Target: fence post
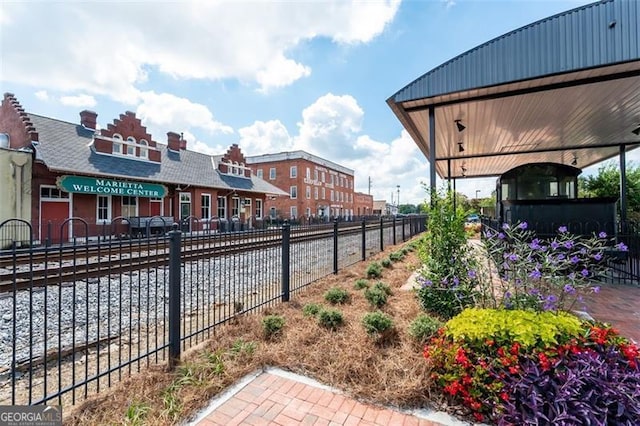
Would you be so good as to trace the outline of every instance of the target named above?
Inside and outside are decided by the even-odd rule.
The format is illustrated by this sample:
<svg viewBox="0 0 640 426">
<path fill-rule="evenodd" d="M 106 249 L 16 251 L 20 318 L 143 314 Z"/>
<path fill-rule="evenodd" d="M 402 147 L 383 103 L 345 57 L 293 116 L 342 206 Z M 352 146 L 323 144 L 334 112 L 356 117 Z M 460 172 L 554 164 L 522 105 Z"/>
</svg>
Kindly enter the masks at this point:
<svg viewBox="0 0 640 426">
<path fill-rule="evenodd" d="M 334 220 L 333 242 L 333 273 L 336 274 L 338 273 L 338 220 L 336 217 Z"/>
<path fill-rule="evenodd" d="M 394 216 L 393 219 L 393 233 L 392 231 L 393 239 L 393 245 L 395 245 L 397 244 L 396 237 L 396 216 Z"/>
<path fill-rule="evenodd" d="M 285 220 L 282 226 L 282 301 L 287 303 L 290 299 L 290 226 L 291 226 L 288 220 Z"/>
<path fill-rule="evenodd" d="M 362 239 L 362 245 L 361 249 L 362 253 L 362 261 L 366 260 L 366 219 L 364 218 L 363 217 L 361 225 Z"/>
<path fill-rule="evenodd" d="M 405 221 L 405 218 L 402 218 L 402 240 L 403 242 L 406 241 Z"/>
<path fill-rule="evenodd" d="M 181 285 L 181 232 L 178 228 L 178 224 L 173 223 L 173 230 L 169 232 L 170 239 L 169 248 L 169 311 L 168 315 L 169 327 L 169 367 L 172 369 L 180 357 L 181 348 L 180 323 L 180 307 L 181 303 L 180 299 L 181 295 L 180 289 Z"/>
<path fill-rule="evenodd" d="M 384 251 L 384 220 L 382 216 L 380 219 L 380 252 Z"/>
</svg>

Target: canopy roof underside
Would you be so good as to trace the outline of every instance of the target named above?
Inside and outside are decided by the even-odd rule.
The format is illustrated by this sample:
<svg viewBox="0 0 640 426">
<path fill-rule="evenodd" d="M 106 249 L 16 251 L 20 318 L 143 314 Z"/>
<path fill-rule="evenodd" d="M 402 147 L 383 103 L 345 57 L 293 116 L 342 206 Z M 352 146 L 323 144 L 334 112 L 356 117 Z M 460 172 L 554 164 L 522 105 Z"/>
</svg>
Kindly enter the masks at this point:
<svg viewBox="0 0 640 426">
<path fill-rule="evenodd" d="M 535 162 L 553 162 L 584 168 L 617 155 L 622 144 L 631 150 L 640 144 L 640 135 L 633 133 L 640 125 L 640 27 L 637 22 L 640 9 L 636 5 L 630 11 L 628 2 L 609 0 L 569 11 L 512 32 L 455 58 L 414 81 L 386 101 L 390 106 L 426 157 L 431 159 L 430 142 L 429 110 L 433 110 L 435 120 L 435 157 L 437 174 L 443 178 L 495 176 L 520 165 Z M 564 47 L 564 43 L 575 44 L 588 34 L 592 39 L 581 44 L 581 49 L 593 49 L 599 41 L 613 38 L 614 44 L 611 49 L 577 53 Z M 551 45 L 538 46 L 534 43 L 546 29 L 559 36 Z M 530 66 L 514 65 L 511 73 L 501 69 L 528 58 L 533 58 Z M 495 63 L 486 68 L 488 52 Z M 573 65 L 570 58 L 561 55 L 577 56 L 579 60 Z M 563 32 L 556 32 L 563 25 L 570 27 Z M 542 55 L 550 58 L 541 66 Z M 465 127 L 459 132 L 456 120 Z M 495 51 L 504 51 L 502 55 L 495 55 Z M 562 37 L 565 32 L 571 39 Z"/>
</svg>

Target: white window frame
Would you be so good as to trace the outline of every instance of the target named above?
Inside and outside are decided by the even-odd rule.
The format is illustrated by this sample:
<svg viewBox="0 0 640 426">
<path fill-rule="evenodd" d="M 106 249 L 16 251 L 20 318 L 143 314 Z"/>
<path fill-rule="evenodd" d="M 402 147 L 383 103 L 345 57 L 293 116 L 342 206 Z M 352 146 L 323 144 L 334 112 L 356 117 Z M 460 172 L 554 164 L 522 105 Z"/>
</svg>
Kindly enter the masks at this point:
<svg viewBox="0 0 640 426">
<path fill-rule="evenodd" d="M 96 195 L 96 224 L 107 224 L 111 222 L 112 216 L 112 197 L 109 195 Z M 100 217 L 100 210 L 106 208 L 106 218 L 102 219 Z M 107 203 L 106 206 L 100 206 L 100 200 L 106 200 Z"/>
<path fill-rule="evenodd" d="M 290 166 L 290 178 L 297 178 L 297 165 L 293 165 L 295 166 Z"/>
<path fill-rule="evenodd" d="M 257 169 L 256 172 L 256 176 L 261 179 L 263 179 L 263 169 Z"/>
<path fill-rule="evenodd" d="M 217 216 L 220 218 L 226 218 L 227 209 L 226 202 L 226 197 L 221 196 L 217 196 Z"/>
<path fill-rule="evenodd" d="M 234 197 L 232 198 L 231 209 L 231 217 L 237 216 L 238 218 L 240 215 L 240 198 L 238 197 Z"/>
<path fill-rule="evenodd" d="M 211 194 L 207 193 L 202 193 L 201 196 L 201 219 L 206 220 L 210 220 L 211 218 L 211 201 L 212 199 Z M 203 203 L 203 199 L 206 197 L 208 201 L 206 205 Z M 205 215 L 205 208 L 208 214 Z"/>
<path fill-rule="evenodd" d="M 140 155 L 139 155 L 141 158 L 148 159 L 148 143 L 145 139 L 141 139 L 139 142 L 140 148 L 139 147 L 140 153 Z"/>
<path fill-rule="evenodd" d="M 322 200 L 325 200 L 326 198 L 326 191 L 324 187 L 322 189 Z"/>
<path fill-rule="evenodd" d="M 331 190 L 330 193 L 330 201 L 332 201 L 333 203 L 334 199 L 334 190 Z"/>
<path fill-rule="evenodd" d="M 290 209 L 290 216 L 292 219 L 296 219 L 298 217 L 297 214 L 297 206 L 291 206 Z"/>
<path fill-rule="evenodd" d="M 263 214 L 263 200 L 261 199 L 255 199 L 255 214 L 256 218 L 262 218 Z"/>
<path fill-rule="evenodd" d="M 311 171 L 309 167 L 306 167 L 306 177 L 309 181 L 311 178 Z"/>
<path fill-rule="evenodd" d="M 128 196 L 121 196 L 121 208 L 122 216 L 126 217 L 139 216 L 139 206 L 138 197 Z M 129 207 L 132 205 L 130 204 L 125 204 L 125 199 L 128 200 L 134 200 L 135 202 L 134 207 L 135 205 L 135 210 L 133 215 L 125 216 L 124 214 L 124 210 L 125 206 Z"/>
<path fill-rule="evenodd" d="M 271 167 L 269 171 L 269 180 L 275 180 L 276 178 L 276 169 L 275 167 Z"/>
<path fill-rule="evenodd" d="M 291 186 L 290 187 L 290 198 L 293 199 L 297 199 L 297 186 L 295 185 Z"/>
<path fill-rule="evenodd" d="M 136 146 L 135 146 L 137 143 L 135 138 L 131 136 L 130 135 L 127 139 L 126 144 L 125 155 L 130 156 L 136 156 Z M 131 150 L 132 152 L 129 151 Z"/>
<path fill-rule="evenodd" d="M 312 208 L 308 207 L 306 209 L 306 215 L 307 217 L 311 217 L 311 209 Z"/>
<path fill-rule="evenodd" d="M 314 199 L 317 200 L 318 200 L 319 194 L 319 189 L 320 188 L 316 187 L 314 189 Z"/>
<path fill-rule="evenodd" d="M 306 199 L 311 199 L 311 187 L 307 185 L 306 188 L 306 192 L 305 190 L 306 195 Z"/>
<path fill-rule="evenodd" d="M 113 142 L 112 143 L 112 154 L 119 155 L 123 155 L 123 149 L 124 141 L 121 135 L 116 133 L 114 133 L 112 137 Z"/>
</svg>

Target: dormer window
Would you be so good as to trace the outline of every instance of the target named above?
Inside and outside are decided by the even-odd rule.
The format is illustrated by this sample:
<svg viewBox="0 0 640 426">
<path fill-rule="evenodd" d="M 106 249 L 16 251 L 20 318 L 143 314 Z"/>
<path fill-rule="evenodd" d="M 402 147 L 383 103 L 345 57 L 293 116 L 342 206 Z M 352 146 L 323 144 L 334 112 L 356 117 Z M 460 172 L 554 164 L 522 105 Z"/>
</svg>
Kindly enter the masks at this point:
<svg viewBox="0 0 640 426">
<path fill-rule="evenodd" d="M 148 146 L 148 142 L 144 139 L 142 139 L 139 141 L 140 149 L 140 157 L 143 158 L 148 159 L 148 150 L 146 147 Z"/>
<path fill-rule="evenodd" d="M 232 172 L 233 175 L 238 175 L 238 163 L 237 161 L 233 163 Z"/>
<path fill-rule="evenodd" d="M 118 134 L 114 134 L 112 137 L 113 141 L 112 149 L 112 153 L 122 155 L 123 153 L 123 145 L 122 140 L 123 140 L 122 136 Z"/>
</svg>

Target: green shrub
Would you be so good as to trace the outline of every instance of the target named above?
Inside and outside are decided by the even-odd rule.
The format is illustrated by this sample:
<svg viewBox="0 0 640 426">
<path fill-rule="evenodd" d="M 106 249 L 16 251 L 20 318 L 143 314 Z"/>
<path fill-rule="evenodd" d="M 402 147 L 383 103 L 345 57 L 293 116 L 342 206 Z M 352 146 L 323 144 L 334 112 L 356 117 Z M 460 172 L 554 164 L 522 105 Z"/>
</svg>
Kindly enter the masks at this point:
<svg viewBox="0 0 640 426">
<path fill-rule="evenodd" d="M 420 314 L 409 326 L 408 331 L 409 335 L 415 339 L 419 343 L 426 343 L 437 331 L 441 326 L 442 328 L 442 323 L 437 319 L 425 314 Z"/>
<path fill-rule="evenodd" d="M 249 356 L 253 355 L 257 347 L 257 343 L 250 341 L 245 341 L 242 339 L 237 339 L 233 344 L 230 349 L 230 353 L 231 357 L 243 356 L 245 355 Z"/>
<path fill-rule="evenodd" d="M 307 303 L 303 308 L 303 314 L 305 317 L 317 315 L 320 310 L 321 310 L 321 306 L 315 303 Z"/>
<path fill-rule="evenodd" d="M 385 305 L 387 302 L 388 295 L 384 290 L 374 286 L 373 288 L 369 288 L 365 290 L 365 297 L 372 307 L 379 308 Z"/>
<path fill-rule="evenodd" d="M 403 247 L 401 250 L 401 252 L 403 256 L 407 254 L 408 254 L 409 250 L 410 251 L 407 247 Z"/>
<path fill-rule="evenodd" d="M 433 191 L 431 195 L 431 206 L 429 212 L 428 226 L 429 232 L 421 239 L 418 254 L 425 266 L 421 277 L 422 285 L 417 294 L 422 308 L 443 318 L 449 319 L 461 312 L 464 308 L 474 305 L 478 285 L 477 262 L 470 247 L 467 243 L 464 227 L 466 215 L 460 204 L 454 205 L 453 198 L 453 192 L 441 193 Z"/>
<path fill-rule="evenodd" d="M 539 312 L 519 310 L 487 309 L 469 308 L 446 323 L 446 334 L 455 340 L 462 339 L 470 343 L 483 344 L 487 340 L 493 340 L 497 343 L 518 341 L 524 348 L 540 345 L 546 346 L 552 344 L 557 344 L 579 335 L 581 328 L 581 322 L 576 316 L 563 312 Z"/>
<path fill-rule="evenodd" d="M 319 325 L 332 330 L 335 330 L 339 327 L 344 323 L 343 316 L 341 312 L 337 310 L 333 309 L 322 309 L 318 314 L 318 321 Z"/>
<path fill-rule="evenodd" d="M 379 311 L 366 313 L 362 320 L 362 323 L 368 335 L 374 337 L 380 337 L 388 331 L 393 327 L 393 322 L 392 318 L 385 314 Z"/>
<path fill-rule="evenodd" d="M 355 282 L 354 287 L 355 289 L 360 290 L 365 289 L 369 287 L 368 281 L 365 279 L 359 279 Z"/>
<path fill-rule="evenodd" d="M 328 290 L 324 295 L 324 299 L 328 302 L 332 304 L 343 304 L 348 302 L 350 298 L 349 292 L 339 287 L 335 287 Z"/>
<path fill-rule="evenodd" d="M 390 258 L 384 258 L 383 260 L 382 258 L 381 265 L 385 268 L 391 268 L 392 264 L 392 262 Z"/>
<path fill-rule="evenodd" d="M 389 259 L 394 262 L 401 261 L 404 256 L 403 252 L 401 251 L 395 251 L 397 252 L 393 252 L 389 255 Z"/>
<path fill-rule="evenodd" d="M 268 315 L 263 318 L 262 323 L 263 330 L 265 338 L 269 339 L 275 337 L 281 333 L 283 328 L 285 324 L 285 318 L 279 315 Z"/>
<path fill-rule="evenodd" d="M 378 278 L 382 277 L 382 267 L 380 263 L 376 262 L 371 262 L 368 266 L 366 270 L 366 273 L 368 278 Z"/>
<path fill-rule="evenodd" d="M 388 295 L 392 295 L 392 291 L 390 286 L 384 282 L 378 281 L 378 283 L 377 281 L 373 287 L 373 288 L 378 289 L 382 291 Z"/>
</svg>

